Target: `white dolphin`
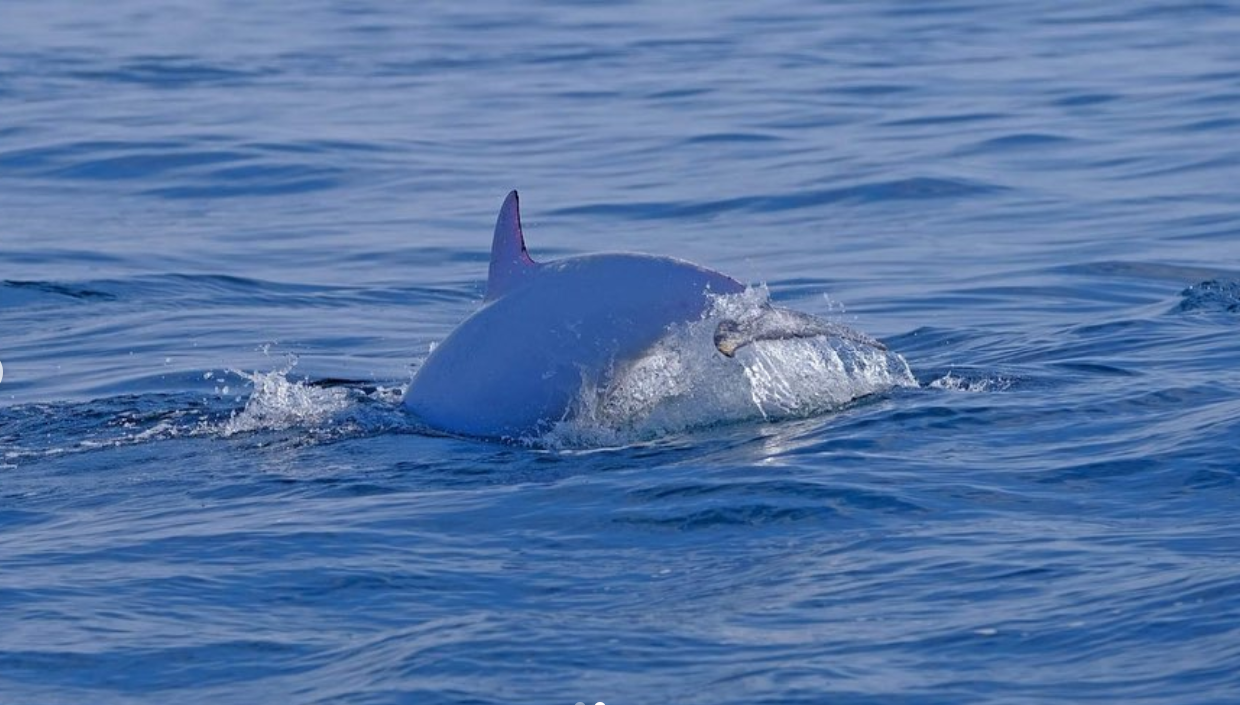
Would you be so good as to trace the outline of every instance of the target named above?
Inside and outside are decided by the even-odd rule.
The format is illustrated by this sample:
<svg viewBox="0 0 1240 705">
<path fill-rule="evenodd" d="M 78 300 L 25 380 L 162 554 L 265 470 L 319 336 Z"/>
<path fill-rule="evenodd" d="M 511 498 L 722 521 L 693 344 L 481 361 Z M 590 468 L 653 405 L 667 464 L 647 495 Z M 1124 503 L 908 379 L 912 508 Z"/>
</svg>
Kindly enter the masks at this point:
<svg viewBox="0 0 1240 705">
<path fill-rule="evenodd" d="M 543 433 L 570 415 L 584 383 L 603 389 L 609 380 L 663 337 L 672 325 L 699 320 L 712 309 L 713 297 L 743 292 L 746 287 L 726 275 L 674 258 L 637 254 L 594 254 L 541 263 L 533 262 L 526 249 L 520 222 L 518 194 L 512 190 L 501 208 L 495 229 L 484 304 L 438 344 L 417 371 L 404 397 L 403 406 L 428 426 L 451 433 L 489 438 L 526 439 Z M 759 340 L 835 335 L 883 349 L 880 342 L 845 327 L 787 309 L 765 306 L 762 315 L 742 321 L 723 320 L 714 334 L 717 351 L 729 357 L 746 344 Z"/>
</svg>

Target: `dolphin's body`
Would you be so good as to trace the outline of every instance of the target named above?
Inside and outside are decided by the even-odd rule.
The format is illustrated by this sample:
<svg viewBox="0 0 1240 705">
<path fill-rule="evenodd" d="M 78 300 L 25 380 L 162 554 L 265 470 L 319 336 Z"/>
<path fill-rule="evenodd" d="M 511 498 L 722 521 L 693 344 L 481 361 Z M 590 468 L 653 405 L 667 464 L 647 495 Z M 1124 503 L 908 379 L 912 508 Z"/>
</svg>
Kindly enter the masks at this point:
<svg viewBox="0 0 1240 705">
<path fill-rule="evenodd" d="M 429 426 L 447 432 L 480 437 L 520 439 L 538 435 L 566 417 L 585 383 L 603 386 L 617 372 L 663 337 L 671 325 L 699 320 L 712 306 L 711 296 L 743 292 L 745 286 L 726 275 L 673 258 L 634 254 L 595 254 L 536 264 L 527 254 L 521 227 L 517 191 L 509 193 L 496 220 L 485 303 L 437 346 L 419 368 L 404 398 L 404 406 Z M 834 334 L 846 329 L 794 312 L 775 308 L 789 320 L 750 327 L 732 322 L 715 336 L 719 350 L 728 356 L 755 339 Z M 756 331 L 746 338 L 744 328 Z"/>
</svg>

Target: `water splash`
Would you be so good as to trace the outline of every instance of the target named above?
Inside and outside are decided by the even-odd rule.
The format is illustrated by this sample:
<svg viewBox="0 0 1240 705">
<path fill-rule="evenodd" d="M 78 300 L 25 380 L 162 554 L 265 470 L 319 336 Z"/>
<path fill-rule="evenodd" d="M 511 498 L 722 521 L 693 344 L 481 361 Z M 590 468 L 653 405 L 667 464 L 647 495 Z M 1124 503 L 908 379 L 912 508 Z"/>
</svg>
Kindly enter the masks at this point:
<svg viewBox="0 0 1240 705">
<path fill-rule="evenodd" d="M 928 383 L 927 387 L 939 390 L 972 393 L 984 393 L 1005 391 L 1012 387 L 1015 382 L 1012 378 L 1000 376 L 979 377 L 957 375 L 954 371 L 950 371 Z"/>
<path fill-rule="evenodd" d="M 766 288 L 750 288 L 740 294 L 718 297 L 712 310 L 701 320 L 678 325 L 644 355 L 616 373 L 611 382 L 601 387 L 586 379 L 574 410 L 548 433 L 533 442 L 558 447 L 621 445 L 706 426 L 750 420 L 774 420 L 800 418 L 835 410 L 859 398 L 896 388 L 918 386 L 906 362 L 900 355 L 863 342 L 863 336 L 828 335 L 791 339 L 757 341 L 738 350 L 734 358 L 723 357 L 714 346 L 714 332 L 721 321 L 756 317 L 770 301 Z"/>
<path fill-rule="evenodd" d="M 233 413 L 219 428 L 220 435 L 225 437 L 264 430 L 283 430 L 296 427 L 317 425 L 348 407 L 348 396 L 345 390 L 337 388 L 316 388 L 305 383 L 288 379 L 288 375 L 296 365 L 295 357 L 285 367 L 268 372 L 247 372 L 235 370 L 231 372 L 249 381 L 254 388 L 242 410 Z"/>
<path fill-rule="evenodd" d="M 272 371 L 247 373 L 235 370 L 230 372 L 245 378 L 254 388 L 242 409 L 231 414 L 229 418 L 213 430 L 223 437 L 264 431 L 305 430 L 312 436 L 369 434 L 408 426 L 408 421 L 398 407 L 402 389 L 379 387 L 369 390 L 346 384 L 328 386 L 305 380 L 293 379 L 289 376 L 296 364 L 296 358 L 291 358 L 286 366 Z"/>
<path fill-rule="evenodd" d="M 212 397 L 195 393 L 127 395 L 96 399 L 86 404 L 66 403 L 20 405 L 0 410 L 0 469 L 58 457 L 177 439 L 225 439 L 263 433 L 262 444 L 268 443 L 275 432 L 281 441 L 296 446 L 385 433 L 419 430 L 400 408 L 401 386 L 384 387 L 359 382 L 298 380 L 290 375 L 297 362 L 292 359 L 285 365 L 272 371 L 247 373 L 231 369 L 226 376 L 207 371 L 201 377 L 220 381 Z M 236 374 L 254 388 L 248 396 L 239 396 L 226 377 Z"/>
</svg>

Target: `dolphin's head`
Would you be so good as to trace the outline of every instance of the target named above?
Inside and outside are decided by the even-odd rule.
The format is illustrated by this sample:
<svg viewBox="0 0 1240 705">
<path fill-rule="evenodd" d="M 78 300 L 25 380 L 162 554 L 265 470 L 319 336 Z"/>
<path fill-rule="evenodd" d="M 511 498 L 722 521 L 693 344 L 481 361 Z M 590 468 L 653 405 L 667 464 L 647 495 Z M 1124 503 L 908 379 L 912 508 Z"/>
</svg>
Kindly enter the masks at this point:
<svg viewBox="0 0 1240 705">
<path fill-rule="evenodd" d="M 716 329 L 713 340 L 716 348 L 726 357 L 733 357 L 738 349 L 748 342 L 742 332 L 738 320 L 725 319 L 719 323 Z"/>
</svg>

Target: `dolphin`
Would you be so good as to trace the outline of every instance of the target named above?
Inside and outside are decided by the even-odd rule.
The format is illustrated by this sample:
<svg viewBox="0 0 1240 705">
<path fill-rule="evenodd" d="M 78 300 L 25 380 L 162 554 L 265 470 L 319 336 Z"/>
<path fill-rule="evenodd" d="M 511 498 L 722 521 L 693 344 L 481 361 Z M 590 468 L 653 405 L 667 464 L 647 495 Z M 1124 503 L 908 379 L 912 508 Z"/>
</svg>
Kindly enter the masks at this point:
<svg viewBox="0 0 1240 705">
<path fill-rule="evenodd" d="M 711 311 L 716 296 L 742 293 L 746 286 L 726 275 L 676 258 L 630 253 L 593 254 L 540 263 L 528 255 L 520 220 L 518 192 L 508 193 L 496 221 L 484 304 L 434 347 L 413 378 L 403 400 L 404 408 L 429 427 L 458 435 L 515 440 L 534 438 L 569 416 L 584 384 L 601 387 L 668 333 L 672 325 L 700 320 Z M 713 338 L 718 351 L 729 358 L 747 344 L 760 340 L 836 335 L 884 349 L 880 342 L 844 327 L 808 315 L 768 305 L 746 320 L 723 320 Z"/>
</svg>

